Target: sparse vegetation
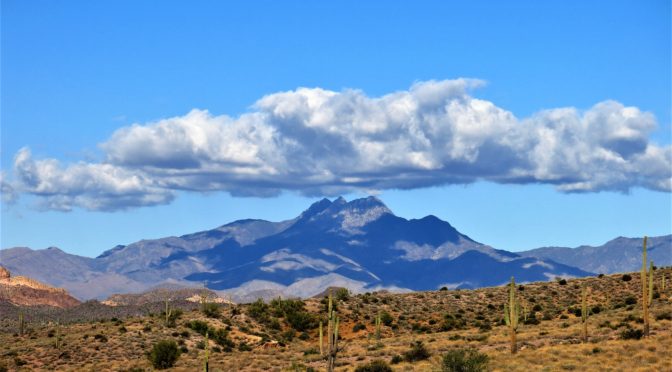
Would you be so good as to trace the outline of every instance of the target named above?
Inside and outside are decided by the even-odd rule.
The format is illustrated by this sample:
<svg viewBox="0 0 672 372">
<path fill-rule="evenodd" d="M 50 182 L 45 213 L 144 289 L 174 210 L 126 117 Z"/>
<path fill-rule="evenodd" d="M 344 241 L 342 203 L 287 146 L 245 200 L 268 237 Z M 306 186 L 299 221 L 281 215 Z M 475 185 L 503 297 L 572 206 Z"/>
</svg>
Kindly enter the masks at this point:
<svg viewBox="0 0 672 372">
<path fill-rule="evenodd" d="M 334 369 L 343 372 L 369 366 L 376 360 L 383 360 L 395 370 L 443 370 L 446 356 L 456 350 L 464 350 L 450 357 L 450 365 L 461 365 L 460 360 L 471 360 L 469 349 L 488 357 L 488 369 L 506 365 L 515 370 L 603 370 L 672 370 L 672 317 L 669 307 L 670 289 L 660 290 L 660 278 L 672 274 L 671 268 L 654 269 L 654 294 L 650 303 L 650 337 L 642 337 L 644 322 L 641 305 L 641 275 L 632 275 L 631 282 L 623 282 L 620 274 L 606 275 L 602 278 L 569 279 L 564 287 L 554 283 L 525 283 L 523 292 L 516 283 L 516 299 L 520 302 L 519 325 L 517 333 L 518 354 L 510 354 L 510 334 L 504 318 L 504 303 L 508 304 L 510 285 L 476 290 L 453 290 L 399 294 L 376 292 L 351 296 L 345 301 L 337 301 L 334 290 L 332 310 L 338 305 L 338 341 Z M 207 358 L 210 370 L 241 371 L 286 370 L 293 365 L 300 371 L 325 370 L 328 364 L 329 336 L 334 334 L 334 322 L 329 333 L 328 299 L 285 300 L 236 305 L 219 305 L 219 317 L 210 317 L 203 312 L 202 304 L 170 301 L 171 312 L 183 311 L 172 328 L 165 323 L 165 303 L 162 296 L 157 302 L 143 307 L 109 307 L 96 302 L 85 303 L 72 310 L 20 308 L 0 303 L 0 344 L 8 346 L 0 354 L 0 364 L 11 370 L 90 370 L 94 363 L 101 370 L 147 370 L 153 367 L 148 355 L 160 340 L 174 340 L 180 355 L 173 366 L 178 370 L 203 370 Z M 299 332 L 288 318 L 297 313 L 308 314 L 315 319 L 314 327 Z M 585 307 L 588 312 L 589 343 L 583 343 L 583 285 L 587 290 Z M 409 356 L 425 354 L 413 351 L 420 341 L 429 359 L 418 359 Z M 24 313 L 26 325 L 23 337 L 19 335 L 19 309 Z M 376 340 L 376 318 L 380 319 L 381 346 Z M 55 349 L 58 317 L 62 344 Z M 323 327 L 321 344 L 318 327 L 321 320 Z M 254 307 L 265 311 L 265 315 L 255 314 Z"/>
</svg>

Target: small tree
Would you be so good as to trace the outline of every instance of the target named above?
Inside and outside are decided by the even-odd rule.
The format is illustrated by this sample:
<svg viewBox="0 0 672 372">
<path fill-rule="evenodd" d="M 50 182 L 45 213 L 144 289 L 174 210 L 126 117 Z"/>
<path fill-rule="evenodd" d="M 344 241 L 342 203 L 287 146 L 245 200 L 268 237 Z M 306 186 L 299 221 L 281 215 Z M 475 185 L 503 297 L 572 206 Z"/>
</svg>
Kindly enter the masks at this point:
<svg viewBox="0 0 672 372">
<path fill-rule="evenodd" d="M 173 340 L 162 340 L 153 345 L 148 357 L 154 368 L 159 369 L 166 369 L 172 367 L 180 356 L 181 352 L 178 347 L 177 343 Z"/>
</svg>

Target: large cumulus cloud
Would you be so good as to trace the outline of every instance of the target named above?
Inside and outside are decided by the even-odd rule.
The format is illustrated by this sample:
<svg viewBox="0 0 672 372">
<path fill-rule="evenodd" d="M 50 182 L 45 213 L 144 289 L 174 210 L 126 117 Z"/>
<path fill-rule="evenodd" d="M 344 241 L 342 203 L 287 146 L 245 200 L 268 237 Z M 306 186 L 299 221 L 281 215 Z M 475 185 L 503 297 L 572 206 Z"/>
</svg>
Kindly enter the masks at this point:
<svg viewBox="0 0 672 372">
<path fill-rule="evenodd" d="M 318 88 L 304 88 L 267 95 L 256 102 L 252 111 L 237 117 L 217 116 L 203 110 L 193 110 L 183 116 L 121 128 L 100 146 L 106 156 L 104 162 L 63 165 L 52 159 L 33 160 L 27 148 L 16 154 L 12 184 L 3 179 L 3 189 L 39 195 L 47 208 L 67 210 L 75 206 L 97 211 L 169 203 L 179 189 L 200 192 L 225 191 L 234 195 L 271 196 L 287 190 L 309 195 L 332 195 L 357 190 L 406 189 L 485 180 L 502 183 L 545 183 L 555 185 L 560 192 L 628 191 L 633 186 L 668 192 L 672 190 L 672 146 L 661 147 L 649 142 L 649 135 L 657 126 L 653 115 L 614 101 L 601 102 L 584 111 L 572 107 L 546 110 L 522 119 L 488 101 L 471 96 L 470 91 L 484 83 L 471 79 L 417 82 L 407 90 L 372 98 L 357 90 L 331 91 Z"/>
</svg>

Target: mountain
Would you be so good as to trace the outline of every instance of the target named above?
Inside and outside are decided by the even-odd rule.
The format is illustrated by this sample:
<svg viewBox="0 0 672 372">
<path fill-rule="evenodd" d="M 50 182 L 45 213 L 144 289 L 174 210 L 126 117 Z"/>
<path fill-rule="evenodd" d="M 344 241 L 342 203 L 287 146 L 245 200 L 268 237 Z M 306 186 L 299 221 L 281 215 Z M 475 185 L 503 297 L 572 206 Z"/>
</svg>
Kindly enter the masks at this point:
<svg viewBox="0 0 672 372">
<path fill-rule="evenodd" d="M 0 265 L 0 301 L 7 301 L 14 305 L 29 306 L 47 305 L 62 308 L 69 308 L 77 305 L 81 302 L 69 295 L 66 290 L 59 288 L 55 288 L 30 278 L 22 276 L 12 276 L 8 270 Z"/>
<path fill-rule="evenodd" d="M 539 258 L 545 260 L 552 260 L 567 265 L 576 267 L 586 271 L 603 274 L 635 271 L 640 270 L 642 263 L 642 238 L 633 238 L 619 237 L 599 246 L 581 246 L 576 248 L 558 247 L 545 247 L 517 253 L 522 256 Z M 647 238 L 647 255 L 649 260 L 653 260 L 656 266 L 672 266 L 672 235 Z"/>
<path fill-rule="evenodd" d="M 104 298 L 114 293 L 138 292 L 165 285 L 188 287 L 202 286 L 225 293 L 237 301 L 251 301 L 259 297 L 291 296 L 310 297 L 331 286 L 346 287 L 357 293 L 384 289 L 403 291 L 436 289 L 445 286 L 451 288 L 471 288 L 501 285 L 514 275 L 519 282 L 548 280 L 557 276 L 578 277 L 590 275 L 589 271 L 547 259 L 525 256 L 492 248 L 461 233 L 448 223 L 434 216 L 408 220 L 397 216 L 378 199 L 371 197 L 349 201 L 340 197 L 334 200 L 323 199 L 315 203 L 294 219 L 278 222 L 251 219 L 236 221 L 211 230 L 175 237 L 141 241 L 124 246 L 117 246 L 92 259 L 70 255 L 56 248 L 34 251 L 23 247 L 0 251 L 3 264 L 16 272 L 29 273 L 41 280 L 67 288 L 79 298 Z"/>
</svg>

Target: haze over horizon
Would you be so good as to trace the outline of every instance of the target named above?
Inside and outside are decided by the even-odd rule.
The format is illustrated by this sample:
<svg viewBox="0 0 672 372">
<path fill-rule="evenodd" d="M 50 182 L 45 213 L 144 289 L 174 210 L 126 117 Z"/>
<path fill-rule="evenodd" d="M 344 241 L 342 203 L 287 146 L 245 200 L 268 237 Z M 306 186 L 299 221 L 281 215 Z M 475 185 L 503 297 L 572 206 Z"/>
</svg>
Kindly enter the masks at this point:
<svg viewBox="0 0 672 372">
<path fill-rule="evenodd" d="M 354 14 L 338 4 L 264 3 L 261 11 L 253 4 L 200 4 L 190 8 L 177 3 L 157 9 L 149 5 L 120 2 L 115 4 L 51 3 L 7 2 L 2 3 L 2 132 L 0 158 L 2 189 L 1 248 L 58 246 L 67 252 L 92 257 L 118 244 L 208 230 L 239 219 L 256 218 L 277 221 L 293 218 L 319 198 L 377 196 L 398 216 L 410 219 L 432 214 L 486 245 L 513 251 L 549 246 L 599 245 L 618 236 L 656 236 L 672 234 L 672 168 L 670 3 L 665 1 L 570 4 L 547 2 L 540 4 L 507 3 L 433 4 L 431 9 L 392 1 L 386 8 L 354 3 Z M 516 21 L 521 27 L 499 27 Z"/>
</svg>

